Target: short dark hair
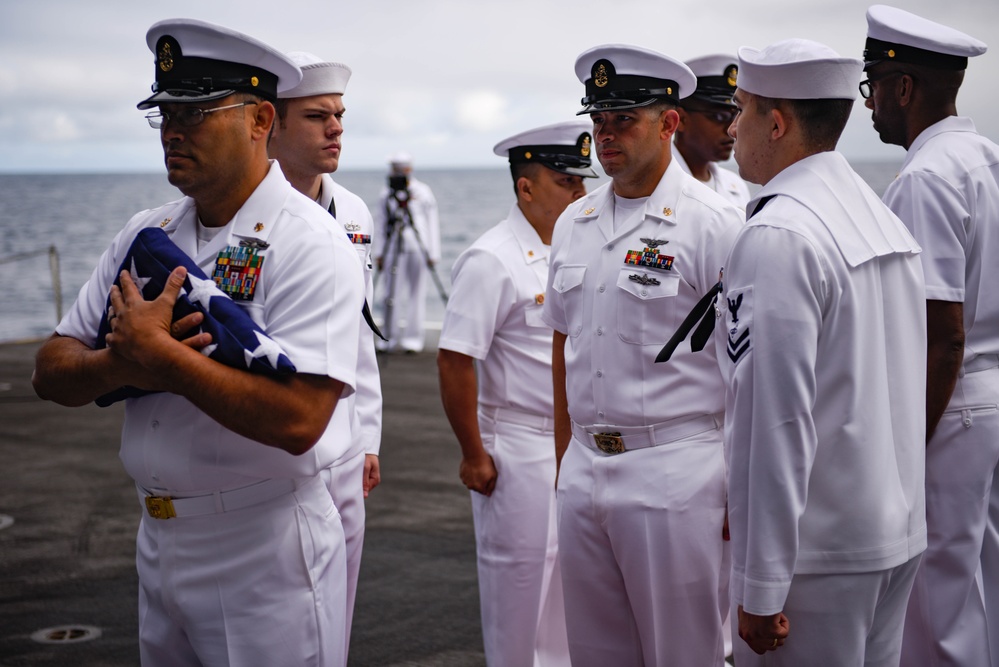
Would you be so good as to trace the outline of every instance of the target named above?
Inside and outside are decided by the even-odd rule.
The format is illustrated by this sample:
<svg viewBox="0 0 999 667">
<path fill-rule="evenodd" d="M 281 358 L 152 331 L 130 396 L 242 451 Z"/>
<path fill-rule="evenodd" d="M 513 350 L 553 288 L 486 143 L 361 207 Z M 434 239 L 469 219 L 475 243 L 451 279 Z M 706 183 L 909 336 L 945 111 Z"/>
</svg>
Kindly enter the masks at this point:
<svg viewBox="0 0 999 667">
<path fill-rule="evenodd" d="M 809 148 L 818 151 L 834 150 L 852 111 L 853 100 L 845 99 L 781 99 L 758 97 L 756 108 L 759 113 L 767 113 L 775 108 L 794 117 L 802 126 L 802 135 Z"/>
<path fill-rule="evenodd" d="M 532 180 L 536 179 L 536 175 L 539 169 L 548 168 L 538 162 L 529 163 L 527 162 L 510 163 L 511 174 L 515 193 L 518 194 L 517 183 L 522 176 Z"/>
</svg>

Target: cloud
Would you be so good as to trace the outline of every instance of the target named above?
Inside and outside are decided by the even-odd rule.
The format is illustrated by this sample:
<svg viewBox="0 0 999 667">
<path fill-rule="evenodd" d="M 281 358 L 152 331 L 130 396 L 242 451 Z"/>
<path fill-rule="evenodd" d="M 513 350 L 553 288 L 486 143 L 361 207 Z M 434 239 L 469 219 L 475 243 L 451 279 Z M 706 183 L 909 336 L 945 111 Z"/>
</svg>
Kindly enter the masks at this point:
<svg viewBox="0 0 999 667">
<path fill-rule="evenodd" d="M 503 95 L 493 90 L 477 90 L 464 94 L 457 100 L 455 112 L 455 120 L 459 128 L 482 132 L 491 132 L 502 126 L 508 113 L 508 102 Z"/>
</svg>

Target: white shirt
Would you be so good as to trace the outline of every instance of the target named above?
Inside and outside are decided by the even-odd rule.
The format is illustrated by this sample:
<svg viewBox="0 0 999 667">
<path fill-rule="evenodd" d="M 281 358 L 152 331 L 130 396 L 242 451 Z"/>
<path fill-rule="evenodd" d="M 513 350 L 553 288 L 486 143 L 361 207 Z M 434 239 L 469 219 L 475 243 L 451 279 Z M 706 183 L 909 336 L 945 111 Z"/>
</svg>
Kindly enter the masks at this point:
<svg viewBox="0 0 999 667">
<path fill-rule="evenodd" d="M 744 210 L 751 197 L 748 185 L 737 173 L 719 166 L 716 162 L 709 162 L 707 166 L 710 176 L 710 180 L 704 184 L 712 189 L 738 207 Z M 691 170 L 682 155 L 674 145 L 672 156 L 686 173 L 690 174 Z"/>
<path fill-rule="evenodd" d="M 382 397 L 379 369 L 374 344 L 374 333 L 362 317 L 359 343 L 356 392 L 348 399 L 353 409 L 351 424 L 352 434 L 352 448 L 341 458 L 351 458 L 358 450 L 377 455 L 380 449 L 382 422 Z M 369 307 L 373 307 L 373 265 L 371 259 L 371 242 L 374 231 L 374 223 L 369 210 L 361 198 L 335 182 L 329 174 L 323 174 L 319 204 L 328 211 L 333 201 L 337 220 L 343 227 L 357 252 L 363 269 L 364 291 Z"/>
<path fill-rule="evenodd" d="M 105 251 L 79 297 L 57 328 L 57 333 L 92 345 L 117 269 L 135 236 L 142 228 L 158 226 L 210 276 L 219 252 L 243 239 L 257 239 L 270 245 L 260 253 L 265 257 L 252 301 L 236 301 L 282 348 L 300 373 L 330 376 L 345 383 L 344 397 L 354 391 L 363 280 L 357 255 L 341 226 L 331 224 L 329 215 L 290 186 L 273 160 L 268 174 L 222 232 L 198 252 L 195 202 L 188 197 L 134 216 Z M 299 456 L 257 442 L 224 428 L 180 395 L 159 393 L 127 400 L 120 455 L 127 473 L 147 490 L 190 494 L 245 486 L 267 478 L 311 477 L 330 464 L 350 428 L 346 400 L 339 404 L 324 435 L 310 451 Z"/>
<path fill-rule="evenodd" d="M 656 355 L 700 298 L 717 282 L 732 241 L 743 220 L 740 211 L 686 173 L 672 160 L 656 189 L 648 199 L 643 215 L 613 231 L 614 196 L 610 182 L 568 206 L 556 223 L 543 316 L 545 322 L 568 337 L 565 352 L 568 408 L 572 420 L 582 425 L 648 426 L 683 416 L 719 413 L 723 406 L 723 387 L 710 338 L 706 353 L 691 354 L 689 344 L 681 345 L 668 364 L 654 364 Z M 649 260 L 664 265 L 660 268 L 625 263 L 631 256 L 644 254 Z"/>
<path fill-rule="evenodd" d="M 432 261 L 437 263 L 441 257 L 438 206 L 432 191 L 428 185 L 410 176 L 408 180 L 409 199 L 405 202 L 412 221 L 412 227 L 405 225 L 402 235 L 403 241 L 402 252 L 422 253 L 420 242 Z M 389 216 L 401 207 L 389 188 L 385 187 L 380 194 L 378 208 L 375 216 L 376 224 L 375 233 L 372 243 L 372 253 L 375 258 L 382 258 L 389 250 L 385 248 L 388 232 Z M 414 232 L 414 228 L 419 235 L 419 240 Z"/>
<path fill-rule="evenodd" d="M 839 153 L 825 152 L 800 160 L 774 177 L 747 207 L 751 212 L 763 198 L 777 195 L 749 220 L 734 244 L 724 278 L 717 354 L 727 380 L 725 438 L 730 461 L 729 510 L 733 566 L 731 586 L 734 602 L 761 616 L 782 610 L 793 575 L 879 571 L 902 564 L 925 549 L 924 484 L 925 388 L 925 305 L 918 246 L 901 223 L 854 172 Z"/>
<path fill-rule="evenodd" d="M 949 117 L 925 129 L 911 144 L 899 175 L 886 189 L 883 200 L 902 220 L 924 248 L 922 260 L 925 274 L 927 299 L 963 303 L 965 362 L 980 354 L 999 354 L 999 194 L 999 146 L 978 134 L 971 119 L 963 117 Z"/>
<path fill-rule="evenodd" d="M 458 257 L 452 270 L 452 291 L 447 304 L 438 348 L 455 351 L 478 360 L 479 405 L 508 408 L 549 417 L 553 412 L 551 357 L 551 328 L 544 323 L 541 316 L 549 265 L 549 250 L 515 203 L 507 218 L 486 232 Z"/>
</svg>

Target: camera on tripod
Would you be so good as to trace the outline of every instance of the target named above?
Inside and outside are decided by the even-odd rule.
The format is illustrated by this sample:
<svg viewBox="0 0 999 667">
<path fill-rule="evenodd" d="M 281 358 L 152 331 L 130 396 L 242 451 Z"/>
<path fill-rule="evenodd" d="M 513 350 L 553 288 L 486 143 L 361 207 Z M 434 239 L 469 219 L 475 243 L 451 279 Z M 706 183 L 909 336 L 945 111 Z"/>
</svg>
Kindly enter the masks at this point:
<svg viewBox="0 0 999 667">
<path fill-rule="evenodd" d="M 405 205 L 410 197 L 408 186 L 408 176 L 405 174 L 392 174 L 388 176 L 388 184 L 393 198 L 402 205 Z"/>
</svg>

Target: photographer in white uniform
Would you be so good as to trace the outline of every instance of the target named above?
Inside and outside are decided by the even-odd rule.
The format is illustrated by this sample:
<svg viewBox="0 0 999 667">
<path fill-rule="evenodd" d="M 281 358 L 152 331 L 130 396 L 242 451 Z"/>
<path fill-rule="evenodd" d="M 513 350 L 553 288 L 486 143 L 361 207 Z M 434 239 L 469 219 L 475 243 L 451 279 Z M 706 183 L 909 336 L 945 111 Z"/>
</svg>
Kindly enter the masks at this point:
<svg viewBox="0 0 999 667">
<path fill-rule="evenodd" d="M 732 541 L 732 601 L 738 615 L 737 665 L 857 665 L 897 667 L 906 603 L 925 540 L 923 469 L 925 367 L 919 362 L 925 352 L 924 290 L 917 245 L 912 236 L 835 149 L 857 94 L 861 63 L 810 40 L 791 39 L 760 49 L 741 47 L 736 120 L 730 129 L 741 176 L 764 187 L 746 207 L 750 217 L 731 250 L 719 300 L 718 356 L 726 378 L 725 437 L 729 461 L 729 519 Z"/>
<path fill-rule="evenodd" d="M 723 588 L 725 473 L 722 439 L 723 383 L 714 355 L 678 351 L 671 364 L 654 364 L 659 349 L 702 295 L 714 285 L 742 219 L 741 211 L 686 173 L 671 157 L 672 136 L 678 124 L 677 103 L 695 89 L 696 77 L 681 61 L 635 46 L 607 45 L 588 50 L 578 57 L 574 71 L 586 90 L 581 113 L 591 116 L 595 153 L 611 181 L 568 207 L 556 224 L 542 318 L 554 329 L 552 359 L 555 397 L 556 455 L 560 463 L 557 498 L 558 534 L 570 652 L 573 666 L 721 665 L 724 657 L 720 592 Z"/>
<path fill-rule="evenodd" d="M 588 122 L 578 121 L 536 128 L 501 141 L 493 151 L 509 160 L 517 200 L 507 218 L 482 236 L 456 260 L 452 273 L 452 292 L 445 314 L 437 359 L 444 408 L 462 449 L 461 479 L 470 490 L 476 535 L 480 600 L 486 663 L 500 667 L 543 667 L 569 664 L 555 524 L 555 491 L 554 409 L 551 388 L 551 329 L 541 319 L 552 231 L 559 214 L 572 202 L 585 194 L 583 178 L 597 176 L 590 167 L 592 143 Z"/>
<path fill-rule="evenodd" d="M 923 247 L 928 341 L 926 481 L 929 543 L 918 572 L 906 619 L 903 656 L 905 665 L 999 665 L 999 484 L 995 483 L 999 462 L 999 302 L 997 262 L 999 255 L 999 146 L 977 133 L 972 119 L 957 115 L 956 98 L 970 58 L 986 52 L 986 45 L 972 36 L 893 7 L 874 5 L 867 11 L 868 37 L 864 54 L 867 79 L 861 87 L 876 130 L 885 143 L 903 146 L 908 151 L 899 174 L 884 192 L 884 201 L 900 217 Z"/>
</svg>

